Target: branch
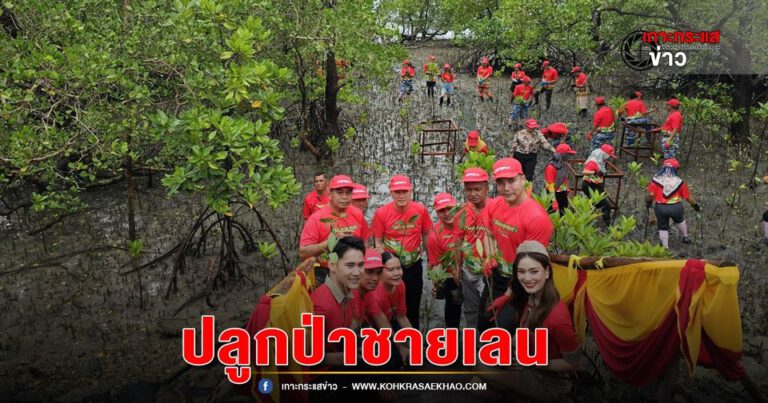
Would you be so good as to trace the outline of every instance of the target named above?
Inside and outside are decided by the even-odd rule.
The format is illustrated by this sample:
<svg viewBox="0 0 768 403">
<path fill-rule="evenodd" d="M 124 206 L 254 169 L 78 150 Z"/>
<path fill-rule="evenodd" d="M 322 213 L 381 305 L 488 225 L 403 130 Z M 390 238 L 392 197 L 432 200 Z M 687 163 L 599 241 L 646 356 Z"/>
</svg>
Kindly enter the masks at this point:
<svg viewBox="0 0 768 403">
<path fill-rule="evenodd" d="M 597 10 L 599 11 L 612 12 L 622 16 L 630 16 L 648 18 L 653 18 L 658 19 L 669 20 L 668 16 L 655 15 L 636 12 L 626 11 L 613 7 L 603 8 Z"/>
</svg>

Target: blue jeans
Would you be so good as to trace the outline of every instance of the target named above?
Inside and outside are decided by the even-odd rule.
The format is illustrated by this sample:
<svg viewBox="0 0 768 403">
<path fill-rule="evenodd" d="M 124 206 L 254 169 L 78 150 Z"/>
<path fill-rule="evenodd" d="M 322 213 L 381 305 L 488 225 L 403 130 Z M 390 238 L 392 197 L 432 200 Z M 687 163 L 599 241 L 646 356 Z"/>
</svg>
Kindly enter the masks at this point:
<svg viewBox="0 0 768 403">
<path fill-rule="evenodd" d="M 513 121 L 519 119 L 524 119 L 528 117 L 529 104 L 527 102 L 522 104 L 514 104 L 511 112 L 510 113 L 510 120 Z"/>
<path fill-rule="evenodd" d="M 409 95 L 413 91 L 413 87 L 412 80 L 403 80 L 400 85 L 400 98 L 404 95 Z"/>
<path fill-rule="evenodd" d="M 626 123 L 636 126 L 645 130 L 649 130 L 649 122 L 647 118 L 643 117 L 641 118 L 627 119 Z M 624 127 L 624 131 L 627 141 L 627 145 L 630 146 L 634 145 L 635 141 L 635 132 Z"/>
<path fill-rule="evenodd" d="M 680 135 L 678 134 L 671 143 L 669 148 L 665 148 L 665 143 L 669 137 L 662 135 L 660 139 L 660 148 L 664 156 L 664 159 L 675 158 L 680 144 Z"/>
<path fill-rule="evenodd" d="M 602 144 L 610 144 L 614 137 L 614 132 L 598 132 L 600 131 L 594 133 L 592 140 L 592 150 L 599 148 Z"/>
<path fill-rule="evenodd" d="M 453 83 L 443 83 L 443 84 L 440 96 L 446 96 L 444 95 L 450 96 L 453 94 L 454 88 Z"/>
</svg>

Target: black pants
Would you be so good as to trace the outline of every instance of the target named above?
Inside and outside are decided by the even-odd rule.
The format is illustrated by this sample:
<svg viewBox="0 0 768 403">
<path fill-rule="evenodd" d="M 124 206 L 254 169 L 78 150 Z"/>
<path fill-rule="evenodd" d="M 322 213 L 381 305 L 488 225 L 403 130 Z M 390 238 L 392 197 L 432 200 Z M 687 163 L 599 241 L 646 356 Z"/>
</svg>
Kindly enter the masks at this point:
<svg viewBox="0 0 768 403">
<path fill-rule="evenodd" d="M 420 258 L 419 260 L 410 265 L 403 268 L 403 279 L 406 290 L 406 306 L 407 310 L 406 315 L 413 327 L 419 329 L 420 306 L 423 286 L 423 270 L 422 261 Z"/>
<path fill-rule="evenodd" d="M 660 231 L 668 231 L 670 227 L 669 221 L 671 218 L 674 223 L 678 224 L 684 221 L 684 210 L 682 202 L 672 204 L 663 204 L 655 203 L 654 210 L 657 220 L 657 226 Z"/>
<path fill-rule="evenodd" d="M 546 109 L 548 110 L 550 107 L 551 103 L 551 99 L 553 90 L 551 89 L 542 89 L 544 90 L 534 92 L 534 96 L 535 100 L 535 104 L 539 104 L 539 97 L 540 93 L 544 93 L 546 102 Z"/>
<path fill-rule="evenodd" d="M 427 89 L 427 93 L 428 97 L 433 98 L 435 94 L 435 90 L 436 82 L 434 81 L 426 81 Z"/>
<path fill-rule="evenodd" d="M 606 225 L 606 226 L 610 225 L 610 215 L 611 215 L 609 203 L 605 198 L 596 204 L 596 208 L 602 211 L 603 215 L 603 219 Z M 596 190 L 604 193 L 604 184 L 596 184 L 586 181 L 582 181 L 582 189 L 585 195 L 589 198 L 590 189 Z"/>
<path fill-rule="evenodd" d="M 534 177 L 535 168 L 537 160 L 537 153 L 522 154 L 518 152 L 514 152 L 513 157 L 521 163 L 524 175 L 528 181 L 532 182 Z"/>
<path fill-rule="evenodd" d="M 444 310 L 445 326 L 451 328 L 458 328 L 460 324 L 460 320 L 462 308 L 462 301 L 456 301 L 453 296 L 457 292 L 461 292 L 461 286 L 456 284 L 454 280 L 449 278 L 443 282 L 443 292 L 445 296 L 445 308 Z"/>
<path fill-rule="evenodd" d="M 558 206 L 558 211 L 561 217 L 565 212 L 569 205 L 568 194 L 567 190 L 560 192 L 555 192 L 555 198 L 557 202 Z M 554 209 L 550 206 L 547 211 L 550 213 L 554 212 Z"/>
</svg>

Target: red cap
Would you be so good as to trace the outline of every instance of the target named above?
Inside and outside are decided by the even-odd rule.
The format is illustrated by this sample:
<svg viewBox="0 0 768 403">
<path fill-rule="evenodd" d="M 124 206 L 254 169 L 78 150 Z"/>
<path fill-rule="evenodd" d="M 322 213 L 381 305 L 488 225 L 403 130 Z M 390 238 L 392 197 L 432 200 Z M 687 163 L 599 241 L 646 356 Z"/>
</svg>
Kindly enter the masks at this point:
<svg viewBox="0 0 768 403">
<path fill-rule="evenodd" d="M 524 82 L 531 82 L 531 78 L 526 75 L 527 76 L 523 76 L 521 80 Z"/>
<path fill-rule="evenodd" d="M 408 190 L 412 190 L 411 180 L 405 175 L 395 175 L 390 179 L 389 187 L 390 191 Z"/>
<path fill-rule="evenodd" d="M 547 60 L 546 60 L 542 63 L 542 67 L 544 67 L 549 66 L 550 62 Z"/>
<path fill-rule="evenodd" d="M 513 66 L 516 68 L 522 68 L 522 64 L 521 63 L 517 63 Z"/>
<path fill-rule="evenodd" d="M 612 158 L 617 159 L 616 155 L 615 155 L 613 146 L 609 144 L 604 144 L 600 146 L 600 150 L 601 150 L 606 153 Z"/>
<path fill-rule="evenodd" d="M 526 127 L 532 129 L 538 128 L 540 127 L 536 120 L 534 119 L 528 119 L 526 122 Z"/>
<path fill-rule="evenodd" d="M 451 65 L 446 63 L 444 66 L 444 69 L 450 69 L 451 67 Z"/>
<path fill-rule="evenodd" d="M 635 91 L 634 95 L 635 94 L 638 97 L 642 97 L 643 93 L 640 91 Z"/>
<path fill-rule="evenodd" d="M 666 104 L 674 107 L 679 107 L 680 103 L 677 99 L 673 98 L 667 101 L 666 100 Z"/>
<path fill-rule="evenodd" d="M 550 129 L 546 127 L 542 128 L 541 127 L 540 132 L 545 135 L 551 134 L 550 133 Z"/>
<path fill-rule="evenodd" d="M 352 199 L 354 200 L 369 199 L 370 197 L 366 186 L 359 184 L 353 184 L 353 188 Z"/>
<path fill-rule="evenodd" d="M 567 134 L 569 131 L 565 123 L 557 122 L 549 125 L 548 128 L 551 133 L 556 134 L 562 135 L 563 134 Z"/>
<path fill-rule="evenodd" d="M 455 207 L 457 204 L 454 198 L 451 194 L 447 193 L 438 193 L 434 198 L 434 209 L 437 211 L 450 207 Z"/>
<path fill-rule="evenodd" d="M 436 57 L 433 55 L 429 55 L 428 58 L 428 60 L 436 60 Z"/>
<path fill-rule="evenodd" d="M 578 66 L 574 66 L 571 71 L 571 73 L 578 72 L 582 71 L 580 70 L 582 69 Z"/>
<path fill-rule="evenodd" d="M 594 101 L 596 105 L 601 105 L 605 104 L 605 100 L 604 97 L 600 96 L 596 96 L 598 97 L 595 97 Z"/>
<path fill-rule="evenodd" d="M 679 168 L 679 163 L 676 159 L 672 158 L 668 158 L 670 159 L 665 159 L 663 163 L 664 166 L 668 166 L 676 169 Z"/>
<path fill-rule="evenodd" d="M 571 148 L 567 143 L 563 143 L 558 145 L 555 149 L 557 153 L 562 154 L 576 154 L 576 151 Z"/>
<path fill-rule="evenodd" d="M 503 158 L 494 163 L 493 168 L 494 179 L 507 178 L 513 178 L 523 173 L 521 165 L 519 161 L 513 158 Z"/>
<path fill-rule="evenodd" d="M 382 257 L 380 253 L 373 248 L 366 248 L 365 256 L 364 269 L 376 269 L 381 268 L 384 266 Z"/>
<path fill-rule="evenodd" d="M 489 61 L 488 57 L 482 57 L 481 59 L 481 63 L 489 63 Z"/>
<path fill-rule="evenodd" d="M 354 183 L 349 176 L 343 175 L 336 175 L 331 179 L 329 187 L 330 189 L 347 188 L 353 188 Z"/>
<path fill-rule="evenodd" d="M 489 176 L 487 172 L 481 168 L 472 167 L 464 170 L 462 181 L 464 183 L 482 182 L 486 182 L 489 180 Z"/>
<path fill-rule="evenodd" d="M 478 144 L 479 138 L 479 133 L 476 129 L 472 131 L 468 132 L 468 136 L 467 139 L 468 145 L 472 146 L 476 146 Z"/>
</svg>

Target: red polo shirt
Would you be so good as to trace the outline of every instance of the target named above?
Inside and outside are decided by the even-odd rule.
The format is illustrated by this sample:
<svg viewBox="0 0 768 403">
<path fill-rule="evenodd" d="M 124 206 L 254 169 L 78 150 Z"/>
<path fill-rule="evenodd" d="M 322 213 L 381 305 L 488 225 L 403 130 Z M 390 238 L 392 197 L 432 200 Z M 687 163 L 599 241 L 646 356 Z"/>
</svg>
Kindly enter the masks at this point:
<svg viewBox="0 0 768 403">
<path fill-rule="evenodd" d="M 440 74 L 440 76 L 441 80 L 446 83 L 451 83 L 454 81 L 455 77 L 452 73 L 448 73 L 444 72 Z"/>
<path fill-rule="evenodd" d="M 615 119 L 614 112 L 610 107 L 606 106 L 602 106 L 599 110 L 595 112 L 593 119 L 593 123 L 598 129 L 611 127 L 614 125 Z"/>
<path fill-rule="evenodd" d="M 303 204 L 303 209 L 302 213 L 304 220 L 307 220 L 313 213 L 329 204 L 329 194 L 328 190 L 324 195 L 319 195 L 315 189 L 305 196 Z"/>
<path fill-rule="evenodd" d="M 400 71 L 400 75 L 401 77 L 406 79 L 413 78 L 415 75 L 415 70 L 411 67 L 402 67 Z"/>
<path fill-rule="evenodd" d="M 299 246 L 304 246 L 311 245 L 327 241 L 332 229 L 334 234 L 345 233 L 351 233 L 355 236 L 364 240 L 369 237 L 369 229 L 366 221 L 360 210 L 355 207 L 350 205 L 345 212 L 338 216 L 334 216 L 331 206 L 327 206 L 317 211 L 306 221 L 301 234 Z M 327 267 L 327 262 L 319 262 L 323 267 Z M 323 221 L 334 220 L 331 222 L 323 222 Z"/>
<path fill-rule="evenodd" d="M 405 292 L 406 288 L 402 280 L 395 288 L 392 293 L 387 292 L 384 283 L 380 282 L 374 291 L 368 292 L 373 295 L 371 298 L 372 304 L 366 304 L 366 316 L 369 322 L 374 324 L 373 317 L 381 312 L 386 316 L 388 320 L 392 320 L 395 315 L 405 315 L 407 311 L 406 307 Z"/>
<path fill-rule="evenodd" d="M 329 276 L 325 283 L 316 289 L 310 296 L 314 307 L 314 314 L 325 316 L 325 338 L 333 330 L 339 328 L 356 328 L 361 321 L 361 317 L 359 295 L 352 292 L 345 295 L 338 284 Z"/>
<path fill-rule="evenodd" d="M 484 67 L 482 65 L 478 67 L 477 74 L 480 77 L 484 79 L 488 79 L 493 73 L 493 67 L 489 65 Z"/>
<path fill-rule="evenodd" d="M 563 301 L 559 301 L 552 309 L 539 327 L 548 329 L 548 358 L 551 360 L 563 358 L 563 353 L 571 353 L 576 351 L 579 347 L 578 339 L 575 333 L 575 329 L 567 306 Z M 520 323 L 523 323 L 525 316 L 529 310 L 525 309 L 521 317 Z"/>
<path fill-rule="evenodd" d="M 403 266 L 408 266 L 420 258 L 422 235 L 433 228 L 433 223 L 426 209 L 421 203 L 410 201 L 403 213 L 397 211 L 393 202 L 388 203 L 375 211 L 372 223 L 372 232 L 374 237 L 382 239 L 385 250 L 399 255 Z"/>
<path fill-rule="evenodd" d="M 487 228 L 482 219 L 483 211 L 488 209 L 490 204 L 494 203 L 494 199 L 488 199 L 484 208 L 480 210 L 476 209 L 472 203 L 466 202 L 461 209 L 456 215 L 456 221 L 460 224 L 463 220 L 463 228 L 460 229 L 460 234 L 463 244 L 468 244 L 472 246 L 472 255 L 464 256 L 465 266 L 468 262 L 471 267 L 474 261 L 476 267 L 482 267 L 476 246 L 477 240 L 484 241 Z"/>
<path fill-rule="evenodd" d="M 511 266 L 515 259 L 517 246 L 525 240 L 534 240 L 548 246 L 553 230 L 553 225 L 548 215 L 542 206 L 530 196 L 520 205 L 515 207 L 510 207 L 500 195 L 487 205 L 482 214 L 482 222 L 494 237 L 498 247 L 501 251 L 503 259 Z"/>
<path fill-rule="evenodd" d="M 513 92 L 513 97 L 517 97 L 518 96 L 522 97 L 526 101 L 530 100 L 531 96 L 533 92 L 533 87 L 529 85 L 522 84 L 518 84 L 515 88 Z"/>
<path fill-rule="evenodd" d="M 576 76 L 575 83 L 576 87 L 583 87 L 587 85 L 588 78 L 586 74 L 582 72 Z"/>
<path fill-rule="evenodd" d="M 549 66 L 543 71 L 542 78 L 543 80 L 549 82 L 549 83 L 553 83 L 557 81 L 559 76 L 557 72 L 553 67 Z"/>
<path fill-rule="evenodd" d="M 683 120 L 681 112 L 679 110 L 675 110 L 669 114 L 667 118 L 663 124 L 661 130 L 666 132 L 670 132 L 674 129 L 677 129 L 678 133 L 682 130 Z"/>
<path fill-rule="evenodd" d="M 647 108 L 643 101 L 639 99 L 631 99 L 625 103 L 625 110 L 627 117 L 631 118 L 638 117 L 647 113 Z"/>
<path fill-rule="evenodd" d="M 456 249 L 458 245 L 459 235 L 460 231 L 458 223 L 458 214 L 451 229 L 447 229 L 442 222 L 439 222 L 429 234 L 427 241 L 427 248 L 428 262 L 429 266 L 434 266 L 440 263 L 440 257 L 448 251 Z"/>
</svg>

